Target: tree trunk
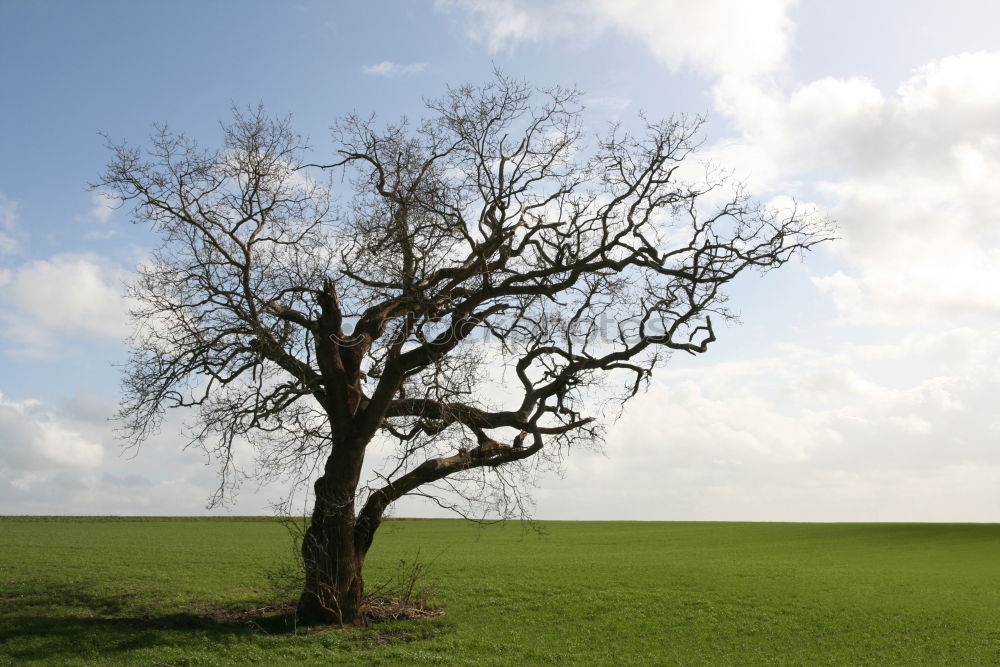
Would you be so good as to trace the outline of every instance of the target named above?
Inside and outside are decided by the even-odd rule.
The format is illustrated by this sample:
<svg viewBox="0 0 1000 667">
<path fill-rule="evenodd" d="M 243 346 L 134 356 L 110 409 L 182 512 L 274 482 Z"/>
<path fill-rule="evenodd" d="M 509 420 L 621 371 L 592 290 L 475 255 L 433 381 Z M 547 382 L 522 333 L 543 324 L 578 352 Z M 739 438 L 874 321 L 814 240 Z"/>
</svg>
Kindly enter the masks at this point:
<svg viewBox="0 0 1000 667">
<path fill-rule="evenodd" d="M 302 550 L 305 572 L 305 585 L 298 602 L 297 613 L 300 622 L 348 625 L 364 625 L 364 620 L 361 611 L 361 604 L 364 587 L 362 574 L 365 552 L 356 548 L 353 509 L 335 515 L 317 516 L 320 512 L 318 506 L 303 539 Z"/>
<path fill-rule="evenodd" d="M 324 473 L 314 484 L 315 504 L 310 523 L 303 538 L 302 549 L 305 583 L 297 605 L 297 615 L 300 622 L 310 624 L 365 625 L 361 607 L 364 585 L 362 573 L 365 557 L 370 546 L 372 530 L 359 530 L 355 507 L 355 498 L 367 440 L 344 438 L 336 442 L 324 468 Z M 366 518 L 361 523 L 367 526 L 373 522 Z"/>
<path fill-rule="evenodd" d="M 356 476 L 342 466 L 334 466 L 315 483 L 316 501 L 311 521 L 303 538 L 302 553 L 305 576 L 304 588 L 298 602 L 297 613 L 300 622 L 348 625 L 364 625 L 361 604 L 364 588 L 362 570 L 369 543 L 358 544 L 354 503 Z"/>
</svg>

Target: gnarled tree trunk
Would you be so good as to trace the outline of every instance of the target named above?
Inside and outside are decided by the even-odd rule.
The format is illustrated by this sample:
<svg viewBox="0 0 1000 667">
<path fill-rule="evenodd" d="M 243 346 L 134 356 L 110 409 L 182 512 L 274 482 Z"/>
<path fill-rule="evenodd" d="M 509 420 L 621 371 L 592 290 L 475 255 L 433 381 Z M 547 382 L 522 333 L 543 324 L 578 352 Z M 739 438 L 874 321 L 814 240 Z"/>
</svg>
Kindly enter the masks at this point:
<svg viewBox="0 0 1000 667">
<path fill-rule="evenodd" d="M 312 521 L 304 536 L 302 550 L 305 572 L 305 584 L 297 605 L 297 613 L 301 623 L 335 623 L 343 625 L 364 625 L 361 604 L 364 587 L 362 570 L 366 552 L 358 549 L 354 537 L 353 511 L 347 516 L 318 516 L 320 512 L 314 512 Z"/>
<path fill-rule="evenodd" d="M 305 573 L 305 584 L 297 605 L 297 613 L 300 623 L 335 623 L 343 625 L 364 625 L 364 619 L 361 606 L 364 589 L 362 571 L 366 554 L 371 543 L 370 536 L 359 537 L 354 504 L 361 459 L 359 448 L 342 443 L 327 463 L 326 473 L 315 482 L 315 505 L 310 523 L 304 535 L 301 551 Z"/>
</svg>

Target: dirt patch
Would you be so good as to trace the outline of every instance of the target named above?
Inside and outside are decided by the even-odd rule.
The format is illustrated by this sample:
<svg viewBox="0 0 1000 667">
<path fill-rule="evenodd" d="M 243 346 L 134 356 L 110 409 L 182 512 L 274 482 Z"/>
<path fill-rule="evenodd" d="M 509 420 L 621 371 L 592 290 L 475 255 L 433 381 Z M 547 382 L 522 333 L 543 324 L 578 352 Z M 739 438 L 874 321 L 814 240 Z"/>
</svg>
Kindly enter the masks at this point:
<svg viewBox="0 0 1000 667">
<path fill-rule="evenodd" d="M 283 604 L 270 605 L 249 609 L 230 608 L 226 609 L 215 609 L 201 616 L 205 619 L 212 622 L 222 624 L 249 623 L 259 621 L 260 619 L 293 614 L 296 606 L 293 602 Z"/>
<path fill-rule="evenodd" d="M 235 631 L 241 626 L 251 632 L 267 634 L 312 634 L 340 630 L 341 626 L 303 626 L 295 622 L 295 602 L 288 602 L 251 608 L 215 608 L 199 613 L 187 613 L 155 616 L 146 615 L 100 619 L 104 623 L 144 628 L 194 629 L 199 628 Z M 364 623 L 370 628 L 389 621 L 429 619 L 444 616 L 445 610 L 440 607 L 430 607 L 421 602 L 371 596 L 363 602 Z"/>
</svg>

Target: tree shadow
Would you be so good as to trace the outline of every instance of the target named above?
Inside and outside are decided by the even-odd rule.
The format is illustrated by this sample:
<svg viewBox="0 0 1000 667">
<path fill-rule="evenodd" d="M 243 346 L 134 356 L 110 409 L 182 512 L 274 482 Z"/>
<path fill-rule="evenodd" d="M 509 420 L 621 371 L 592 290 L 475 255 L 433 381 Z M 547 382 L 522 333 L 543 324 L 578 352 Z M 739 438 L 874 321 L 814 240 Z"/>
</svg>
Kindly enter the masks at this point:
<svg viewBox="0 0 1000 667">
<path fill-rule="evenodd" d="M 189 643 L 210 641 L 257 634 L 290 635 L 297 631 L 292 605 L 272 605 L 254 608 L 238 607 L 217 608 L 194 612 L 164 613 L 138 613 L 133 594 L 95 594 L 85 590 L 62 588 L 25 594 L 0 593 L 0 654 L 16 663 L 24 660 L 61 661 L 86 653 L 96 653 L 110 657 L 117 653 L 161 647 L 182 647 Z"/>
<path fill-rule="evenodd" d="M 153 649 L 190 649 L 194 652 L 203 651 L 206 643 L 230 643 L 240 639 L 253 641 L 264 636 L 285 637 L 342 631 L 336 626 L 304 627 L 296 623 L 294 602 L 261 606 L 247 604 L 213 608 L 207 604 L 199 610 L 173 613 L 143 613 L 136 594 L 97 593 L 77 588 L 59 587 L 22 594 L 0 591 L 0 655 L 16 664 L 32 660 L 47 663 L 59 663 L 93 659 L 113 662 L 130 652 Z M 326 648 L 333 651 L 371 650 L 389 644 L 399 644 L 428 639 L 447 629 L 438 622 L 430 622 L 441 615 L 429 609 L 419 624 L 392 622 L 396 617 L 389 608 L 384 622 L 364 628 L 346 628 L 334 642 L 325 641 Z"/>
</svg>

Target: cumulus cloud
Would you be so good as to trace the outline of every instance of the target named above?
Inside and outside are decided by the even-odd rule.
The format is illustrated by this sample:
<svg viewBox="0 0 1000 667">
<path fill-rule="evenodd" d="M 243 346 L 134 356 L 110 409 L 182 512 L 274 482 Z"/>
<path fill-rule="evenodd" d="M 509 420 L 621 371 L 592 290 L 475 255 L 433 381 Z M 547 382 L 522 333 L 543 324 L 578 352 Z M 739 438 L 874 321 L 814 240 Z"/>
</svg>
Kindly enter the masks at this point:
<svg viewBox="0 0 1000 667">
<path fill-rule="evenodd" d="M 121 340 L 127 333 L 126 305 L 122 293 L 121 283 L 126 274 L 95 256 L 87 254 L 59 254 L 51 258 L 31 261 L 0 275 L 3 291 L 0 296 L 0 331 L 8 343 L 7 349 L 26 356 L 50 356 L 58 340 L 73 336 Z"/>
<path fill-rule="evenodd" d="M 103 457 L 103 447 L 60 419 L 50 407 L 36 400 L 10 401 L 0 394 L 0 452 L 4 452 L 0 459 L 3 467 L 21 471 L 31 471 L 61 469 L 94 469 L 101 464 Z"/>
<path fill-rule="evenodd" d="M 426 63 L 418 62 L 416 63 L 404 64 L 386 60 L 373 65 L 367 65 L 362 68 L 363 73 L 370 76 L 393 77 L 414 74 L 424 71 L 426 67 Z"/>
<path fill-rule="evenodd" d="M 825 200 L 841 226 L 843 239 L 838 246 L 845 267 L 815 280 L 818 288 L 832 297 L 846 322 L 903 325 L 970 316 L 1000 317 L 1000 294 L 991 284 L 1000 270 L 1000 191 L 995 187 L 1000 171 L 1000 53 L 966 53 L 926 63 L 890 94 L 863 78 L 826 78 L 809 83 L 787 94 L 749 82 L 723 82 L 716 86 L 717 107 L 734 120 L 742 135 L 719 142 L 710 153 L 720 162 L 734 165 L 758 191 L 812 188 L 816 196 Z"/>
<path fill-rule="evenodd" d="M 642 43 L 668 68 L 692 67 L 712 79 L 715 109 L 731 119 L 740 133 L 714 143 L 705 158 L 731 169 L 757 193 L 793 193 L 824 202 L 841 225 L 843 239 L 837 246 L 846 266 L 816 280 L 816 286 L 840 308 L 842 322 L 907 325 L 943 317 L 1000 316 L 1000 291 L 992 289 L 992 280 L 1000 271 L 1000 223 L 995 213 L 1000 201 L 1000 81 L 1000 53 L 966 53 L 925 63 L 894 91 L 883 91 L 865 76 L 819 78 L 785 93 L 769 75 L 782 70 L 795 28 L 788 15 L 791 2 L 744 3 L 726 0 L 699 3 L 604 0 L 493 3 L 479 0 L 440 0 L 437 6 L 463 17 L 468 35 L 493 51 L 511 50 L 525 43 L 572 38 L 587 40 L 611 31 Z"/>
<path fill-rule="evenodd" d="M 748 3 L 737 0 L 712 0 L 695 3 L 682 1 L 650 3 L 641 0 L 593 0 L 582 5 L 599 21 L 604 21 L 626 35 L 641 40 L 658 59 L 672 69 L 689 66 L 712 75 L 741 76 L 773 71 L 782 63 L 789 45 L 793 24 L 786 14 L 790 2 L 778 0 Z"/>
<path fill-rule="evenodd" d="M 438 0 L 437 8 L 458 13 L 463 17 L 468 37 L 485 44 L 491 52 L 509 51 L 523 43 L 568 38 L 593 38 L 610 31 L 641 43 L 669 69 L 690 67 L 711 75 L 749 76 L 772 71 L 780 66 L 787 51 L 794 26 L 786 13 L 792 3 L 787 0 L 766 0 L 750 3 L 737 0 L 710 0 L 697 3 L 673 0 L 651 3 L 640 0 L 565 0 L 543 3 L 521 0 L 499 3 L 486 0 Z"/>
</svg>

